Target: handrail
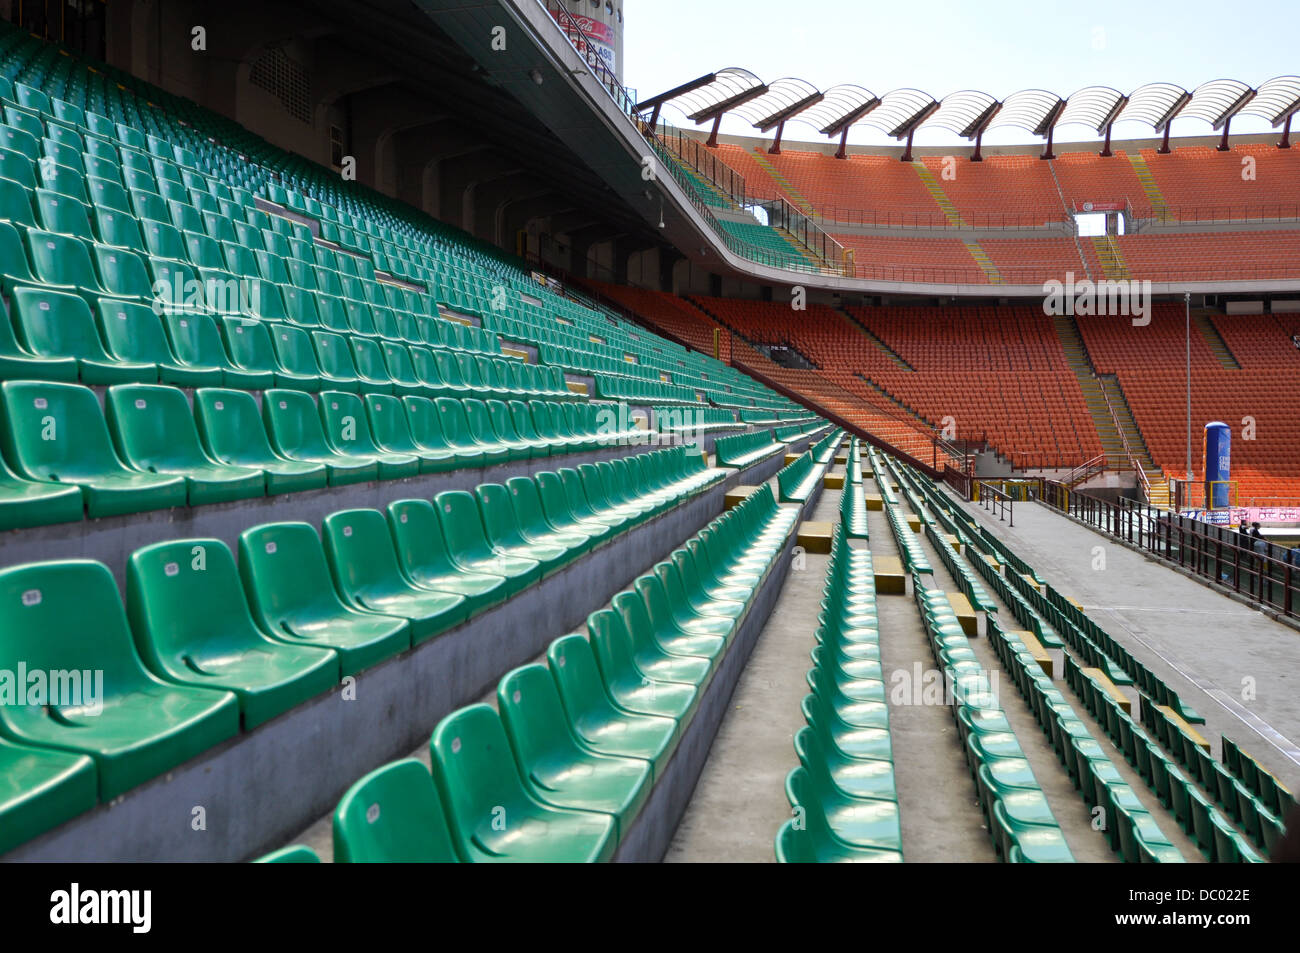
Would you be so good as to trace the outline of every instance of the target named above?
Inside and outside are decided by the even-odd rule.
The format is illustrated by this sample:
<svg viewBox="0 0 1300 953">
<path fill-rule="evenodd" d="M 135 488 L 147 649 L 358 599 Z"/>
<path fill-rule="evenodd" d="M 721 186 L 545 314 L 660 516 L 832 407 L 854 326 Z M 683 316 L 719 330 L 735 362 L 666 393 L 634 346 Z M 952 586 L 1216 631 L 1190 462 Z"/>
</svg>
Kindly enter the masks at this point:
<svg viewBox="0 0 1300 953">
<path fill-rule="evenodd" d="M 1103 453 L 1073 468 L 1067 473 L 1062 482 L 1072 487 L 1091 478 L 1098 473 L 1105 472 L 1107 460 L 1106 455 Z"/>
<path fill-rule="evenodd" d="M 622 84 L 593 46 L 587 41 L 586 36 L 577 20 L 564 5 L 556 0 L 539 0 L 573 47 L 583 58 L 593 73 L 624 113 L 633 119 L 637 118 L 636 99 Z"/>
<path fill-rule="evenodd" d="M 1139 463 L 1130 445 L 1123 428 L 1120 424 L 1115 410 L 1105 387 L 1103 383 L 1099 388 L 1121 442 L 1128 461 L 1134 472 L 1138 484 L 1142 490 L 1144 500 L 1149 503 L 1151 499 L 1151 486 L 1144 470 Z"/>
<path fill-rule="evenodd" d="M 1006 518 L 1008 522 L 1008 527 L 1014 527 L 1014 497 L 1000 490 L 991 483 L 984 481 L 978 481 L 979 499 L 983 507 L 997 515 L 1000 521 Z"/>
<path fill-rule="evenodd" d="M 1224 586 L 1286 616 L 1300 619 L 1300 569 L 1295 552 L 1263 541 L 1243 542 L 1244 538 L 1235 531 L 1171 513 L 1138 501 L 1123 499 L 1113 503 L 1085 491 L 1075 491 L 1058 482 L 1045 480 L 1040 500 L 1045 505 L 1065 513 L 1102 532 L 1185 569 L 1209 583 Z"/>
</svg>

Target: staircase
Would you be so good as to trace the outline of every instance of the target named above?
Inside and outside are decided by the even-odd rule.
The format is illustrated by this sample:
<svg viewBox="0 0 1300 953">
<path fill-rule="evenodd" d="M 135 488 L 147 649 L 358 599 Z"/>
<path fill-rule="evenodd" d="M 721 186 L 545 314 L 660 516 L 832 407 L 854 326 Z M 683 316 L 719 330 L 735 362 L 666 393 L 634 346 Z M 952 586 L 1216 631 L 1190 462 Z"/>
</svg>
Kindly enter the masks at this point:
<svg viewBox="0 0 1300 953">
<path fill-rule="evenodd" d="M 1161 470 L 1152 459 L 1118 381 L 1113 374 L 1098 378 L 1114 413 L 1114 417 L 1137 465 L 1142 469 L 1148 490 L 1148 504 L 1163 509 L 1169 509 L 1171 504 L 1169 488 Z"/>
<path fill-rule="evenodd" d="M 815 214 L 815 209 L 793 184 L 788 181 L 775 166 L 771 163 L 766 154 L 760 147 L 755 147 L 753 155 L 758 164 L 780 187 L 788 197 L 790 202 L 808 216 L 812 218 Z"/>
<path fill-rule="evenodd" d="M 1211 320 L 1208 311 L 1201 310 L 1193 313 L 1191 317 L 1193 325 L 1200 333 L 1202 337 L 1223 368 L 1234 370 L 1240 369 L 1241 366 L 1232 353 Z"/>
<path fill-rule="evenodd" d="M 1093 246 L 1102 270 L 1102 278 L 1116 280 L 1130 280 L 1131 276 L 1121 251 L 1113 236 L 1106 235 L 1092 237 Z"/>
<path fill-rule="evenodd" d="M 958 211 L 946 194 L 939 181 L 925 164 L 920 160 L 914 160 L 911 164 L 920 178 L 923 185 L 934 199 L 950 223 L 955 226 L 962 226 L 966 224 Z"/>
<path fill-rule="evenodd" d="M 838 270 L 829 265 L 825 260 L 787 230 L 779 226 L 773 226 L 773 231 L 814 268 L 823 271 L 838 274 Z"/>
<path fill-rule="evenodd" d="M 877 394 L 900 413 L 904 414 L 922 426 L 929 429 L 936 429 L 933 423 L 922 416 L 895 396 L 887 391 L 874 381 L 859 372 L 856 376 L 863 381 Z"/>
<path fill-rule="evenodd" d="M 1147 199 L 1153 219 L 1162 223 L 1172 221 L 1172 217 L 1168 204 L 1161 191 L 1144 157 L 1138 151 L 1127 155 Z"/>
<path fill-rule="evenodd" d="M 836 309 L 839 314 L 852 326 L 867 337 L 869 341 L 889 359 L 893 364 L 901 369 L 911 372 L 916 370 L 895 351 L 850 313 L 842 309 Z"/>
<path fill-rule="evenodd" d="M 1159 468 L 1152 460 L 1115 375 L 1100 376 L 1096 374 L 1073 316 L 1059 315 L 1054 317 L 1054 325 L 1068 363 L 1077 379 L 1100 441 L 1108 470 L 1128 469 L 1130 451 L 1137 466 L 1141 468 L 1150 492 L 1149 502 L 1156 507 L 1168 508 L 1170 504 L 1168 487 Z"/>
<path fill-rule="evenodd" d="M 1108 408 L 1101 384 L 1093 369 L 1085 347 L 1073 318 L 1066 315 L 1054 316 L 1054 325 L 1068 363 L 1078 382 L 1091 416 L 1106 459 L 1108 469 L 1121 469 L 1127 466 L 1127 458 L 1117 428 Z"/>
<path fill-rule="evenodd" d="M 962 239 L 972 257 L 985 273 L 987 279 L 990 284 L 1003 284 L 1003 279 L 995 265 L 979 243 L 972 239 Z"/>
</svg>

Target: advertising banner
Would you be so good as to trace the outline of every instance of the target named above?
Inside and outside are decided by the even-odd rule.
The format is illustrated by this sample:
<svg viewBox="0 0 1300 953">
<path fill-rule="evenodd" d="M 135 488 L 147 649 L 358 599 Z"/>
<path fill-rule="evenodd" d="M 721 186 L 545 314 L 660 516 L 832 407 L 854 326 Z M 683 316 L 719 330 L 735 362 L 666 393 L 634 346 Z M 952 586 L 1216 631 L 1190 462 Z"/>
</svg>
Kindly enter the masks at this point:
<svg viewBox="0 0 1300 953">
<path fill-rule="evenodd" d="M 571 37 L 580 53 L 584 54 L 593 53 L 604 61 L 609 70 L 616 73 L 615 31 L 612 26 L 590 17 L 572 14 L 562 21 L 557 13 L 556 17 L 562 24 L 566 22 L 576 23 L 583 36 L 579 37 Z"/>
</svg>

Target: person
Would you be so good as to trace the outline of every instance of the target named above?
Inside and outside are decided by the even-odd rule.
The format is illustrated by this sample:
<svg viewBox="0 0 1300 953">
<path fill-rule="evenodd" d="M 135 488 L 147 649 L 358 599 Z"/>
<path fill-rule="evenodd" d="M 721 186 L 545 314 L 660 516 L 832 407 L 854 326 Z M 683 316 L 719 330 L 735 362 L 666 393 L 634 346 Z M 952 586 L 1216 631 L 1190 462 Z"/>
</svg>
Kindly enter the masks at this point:
<svg viewBox="0 0 1300 953">
<path fill-rule="evenodd" d="M 1259 553 L 1266 554 L 1268 550 L 1268 544 L 1261 531 L 1261 525 L 1258 521 L 1251 524 L 1251 530 L 1249 534 L 1252 540 L 1254 550 Z"/>
</svg>

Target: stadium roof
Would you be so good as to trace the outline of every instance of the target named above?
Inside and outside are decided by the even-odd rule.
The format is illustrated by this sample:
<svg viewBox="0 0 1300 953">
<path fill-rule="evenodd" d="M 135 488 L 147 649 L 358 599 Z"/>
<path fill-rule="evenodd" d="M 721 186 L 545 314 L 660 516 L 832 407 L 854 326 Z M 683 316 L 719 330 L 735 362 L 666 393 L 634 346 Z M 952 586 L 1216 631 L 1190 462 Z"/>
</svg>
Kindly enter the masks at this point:
<svg viewBox="0 0 1300 953">
<path fill-rule="evenodd" d="M 959 90 L 938 100 L 918 89 L 898 89 L 878 95 L 863 87 L 845 84 L 821 91 L 805 80 L 786 77 L 768 84 L 748 70 L 732 67 L 705 76 L 637 104 L 638 111 L 651 109 L 657 120 L 661 106 L 671 104 L 694 122 L 713 121 L 713 142 L 722 117 L 729 113 L 742 117 L 763 134 L 776 127 L 778 145 L 786 121 L 809 124 L 823 135 L 841 137 L 841 156 L 849 129 L 857 125 L 870 125 L 911 146 L 912 135 L 920 128 L 942 128 L 976 143 L 975 159 L 984 131 L 1000 126 L 1015 126 L 1047 140 L 1045 156 L 1050 157 L 1053 132 L 1058 125 L 1083 124 L 1105 136 L 1108 150 L 1111 129 L 1116 121 L 1142 121 L 1167 138 L 1174 117 L 1198 118 L 1223 133 L 1224 148 L 1232 118 L 1239 113 L 1256 116 L 1288 131 L 1291 117 L 1300 107 L 1300 76 L 1289 75 L 1272 78 L 1256 89 L 1236 79 L 1213 79 L 1189 91 L 1173 83 L 1149 83 L 1127 95 L 1107 86 L 1084 87 L 1066 98 L 1042 89 L 1021 90 L 1001 100 L 979 90 Z"/>
</svg>

